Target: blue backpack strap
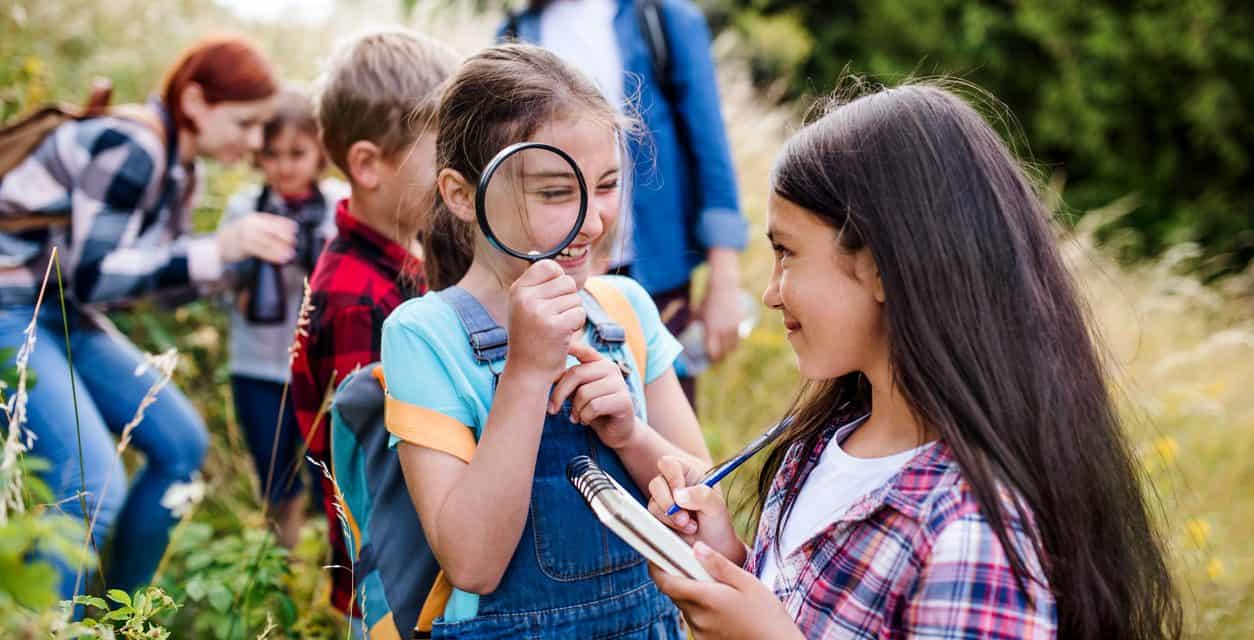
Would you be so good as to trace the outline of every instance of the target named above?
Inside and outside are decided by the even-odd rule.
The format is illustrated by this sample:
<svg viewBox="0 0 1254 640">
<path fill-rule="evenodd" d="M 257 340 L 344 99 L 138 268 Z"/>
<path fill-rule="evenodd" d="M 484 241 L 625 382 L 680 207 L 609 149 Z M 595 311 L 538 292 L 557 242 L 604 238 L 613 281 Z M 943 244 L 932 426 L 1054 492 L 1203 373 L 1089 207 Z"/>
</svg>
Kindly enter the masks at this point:
<svg viewBox="0 0 1254 640">
<path fill-rule="evenodd" d="M 462 324 L 477 361 L 483 364 L 490 364 L 505 359 L 508 351 L 508 335 L 506 329 L 498 325 L 479 301 L 462 288 L 454 286 L 438 291 L 438 295 L 453 307 Z"/>
<path fill-rule="evenodd" d="M 623 327 L 612 319 L 593 295 L 586 290 L 581 289 L 579 293 L 583 301 L 587 319 L 593 325 L 595 334 L 598 340 L 608 347 L 621 347 L 626 340 L 626 333 Z"/>
</svg>

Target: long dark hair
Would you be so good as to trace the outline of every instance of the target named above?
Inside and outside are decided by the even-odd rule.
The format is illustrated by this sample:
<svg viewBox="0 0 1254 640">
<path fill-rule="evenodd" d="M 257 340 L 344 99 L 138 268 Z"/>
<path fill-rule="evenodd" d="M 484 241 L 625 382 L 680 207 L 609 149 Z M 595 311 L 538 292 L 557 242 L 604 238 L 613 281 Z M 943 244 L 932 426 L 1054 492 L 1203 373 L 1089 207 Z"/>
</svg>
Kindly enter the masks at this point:
<svg viewBox="0 0 1254 640">
<path fill-rule="evenodd" d="M 453 168 L 472 184 L 477 182 L 483 170 L 494 155 L 510 144 L 525 140 L 546 123 L 556 118 L 577 114 L 603 119 L 622 134 L 634 133 L 637 121 L 619 114 L 590 79 L 549 51 L 532 45 L 504 44 L 485 49 L 467 59 L 453 77 L 442 95 L 439 107 L 436 169 Z M 427 219 L 423 240 L 427 282 L 433 291 L 456 284 L 464 275 L 472 262 L 475 226 L 456 218 L 436 191 L 435 205 Z"/>
<path fill-rule="evenodd" d="M 1160 538 L 1111 397 L 1098 341 L 1091 332 L 1075 284 L 1061 260 L 1049 214 L 1026 173 L 998 134 L 971 105 L 939 83 L 919 83 L 878 91 L 841 104 L 838 100 L 788 142 L 774 169 L 771 186 L 777 195 L 813 212 L 838 231 L 842 250 L 870 249 L 883 283 L 892 379 L 920 421 L 936 430 L 947 445 L 1010 561 L 1021 588 L 1029 578 L 1024 558 L 1007 533 L 1012 517 L 1037 524 L 1032 549 L 1041 559 L 1058 607 L 1060 638 L 1154 638 L 1181 635 L 1181 613 Z M 791 412 L 794 425 L 767 459 L 758 487 L 758 513 L 789 446 L 815 443 L 847 401 L 870 402 L 860 373 L 843 378 L 810 385 Z M 1000 487 L 1013 490 L 1013 507 L 999 499 Z M 792 478 L 788 495 L 794 495 L 801 478 Z"/>
</svg>

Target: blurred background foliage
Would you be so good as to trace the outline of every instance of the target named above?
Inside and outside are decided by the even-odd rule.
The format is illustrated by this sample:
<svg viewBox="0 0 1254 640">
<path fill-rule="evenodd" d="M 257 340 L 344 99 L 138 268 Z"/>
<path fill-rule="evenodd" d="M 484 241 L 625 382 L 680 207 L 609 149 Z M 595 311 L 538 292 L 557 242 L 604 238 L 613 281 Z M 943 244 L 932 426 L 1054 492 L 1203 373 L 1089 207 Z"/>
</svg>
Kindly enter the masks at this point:
<svg viewBox="0 0 1254 640">
<path fill-rule="evenodd" d="M 1254 120 L 1254 4 L 1224 0 L 1016 0 L 908 0 L 847 2 L 760 0 L 704 0 L 715 29 L 737 36 L 732 54 L 750 61 L 757 84 L 783 83 L 787 97 L 823 95 L 846 70 L 890 82 L 909 76 L 952 75 L 971 81 L 1001 99 L 1018 118 L 1039 169 L 1064 177 L 1067 212 L 1084 212 L 1133 194 L 1136 206 L 1107 230 L 1128 236 L 1120 243 L 1125 259 L 1155 254 L 1185 240 L 1203 245 L 1207 274 L 1243 268 L 1254 256 Z"/>
<path fill-rule="evenodd" d="M 752 239 L 742 261 L 746 289 L 759 293 L 770 271 L 771 252 L 763 241 L 768 172 L 780 144 L 816 96 L 826 95 L 847 70 L 890 82 L 909 76 L 956 74 L 992 92 L 1019 119 L 1001 123 L 1040 174 L 1072 231 L 1060 239 L 1110 348 L 1130 436 L 1161 506 L 1194 637 L 1254 637 L 1254 554 L 1243 531 L 1254 518 L 1254 399 L 1247 391 L 1254 374 L 1254 272 L 1240 273 L 1251 260 L 1254 181 L 1247 180 L 1254 142 L 1248 117 L 1254 54 L 1251 6 L 1208 0 L 1169 2 L 926 0 L 839 3 L 701 0 L 714 28 L 724 109 Z M 265 2 L 241 0 L 0 0 L 0 122 L 50 100 L 80 102 L 93 77 L 111 78 L 117 102 L 141 100 L 158 86 L 163 72 L 183 48 L 202 36 L 223 32 L 246 33 L 267 48 L 285 80 L 309 88 L 334 41 L 366 25 L 402 23 L 439 36 L 464 53 L 489 43 L 504 4 L 490 0 L 287 0 L 265 20 L 247 17 Z M 218 302 L 205 299 L 173 310 L 145 304 L 112 315 L 119 328 L 149 352 L 177 348 L 181 357 L 174 381 L 201 408 L 212 433 L 205 500 L 179 527 L 155 582 L 180 605 L 155 615 L 174 637 L 344 637 L 343 620 L 327 606 L 325 525 L 316 513 L 292 553 L 276 549 L 257 498 L 259 484 L 231 410 L 225 347 L 227 324 Z M 783 413 L 798 388 L 795 366 L 777 317 L 766 313 L 763 323 L 730 359 L 707 374 L 698 397 L 704 430 L 715 457 L 731 453 Z M 70 540 L 74 522 L 43 523 L 21 513 L 0 527 L 0 636 L 46 638 L 55 626 L 46 571 L 26 555 L 45 531 Z M 256 176 L 247 168 L 207 164 L 194 222 L 201 231 L 213 230 L 228 195 Z M 730 488 L 734 503 L 745 498 L 754 469 L 745 469 Z M 47 500 L 36 491 L 30 500 L 34 515 Z"/>
</svg>

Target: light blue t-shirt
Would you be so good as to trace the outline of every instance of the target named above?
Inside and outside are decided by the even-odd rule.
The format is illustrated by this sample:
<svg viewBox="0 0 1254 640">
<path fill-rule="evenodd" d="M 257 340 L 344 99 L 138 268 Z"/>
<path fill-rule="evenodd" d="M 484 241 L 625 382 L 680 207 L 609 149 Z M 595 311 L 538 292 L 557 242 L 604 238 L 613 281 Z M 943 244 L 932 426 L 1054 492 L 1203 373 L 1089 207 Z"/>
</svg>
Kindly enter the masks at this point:
<svg viewBox="0 0 1254 640">
<path fill-rule="evenodd" d="M 494 395 L 493 372 L 477 362 L 457 313 L 439 294 L 433 293 L 404 302 L 385 321 L 382 332 L 382 363 L 389 394 L 398 400 L 443 414 L 470 428 L 477 441 L 487 421 Z M 639 284 L 626 277 L 602 276 L 624 294 L 639 319 L 646 343 L 647 379 L 642 382 L 630 348 L 625 344 L 621 347 L 624 358 L 631 363 L 631 386 L 638 416 L 647 421 L 643 391 L 644 387 L 667 372 L 682 349 L 681 344 L 666 329 L 652 300 Z M 454 589 L 444 613 L 446 621 L 457 622 L 474 618 L 477 613 L 478 595 Z M 585 333 L 588 344 L 596 344 L 592 334 L 593 326 L 589 323 Z M 575 366 L 579 361 L 568 355 L 567 367 Z M 400 440 L 394 433 L 389 440 L 394 447 Z M 499 373 L 502 362 L 494 365 Z"/>
</svg>

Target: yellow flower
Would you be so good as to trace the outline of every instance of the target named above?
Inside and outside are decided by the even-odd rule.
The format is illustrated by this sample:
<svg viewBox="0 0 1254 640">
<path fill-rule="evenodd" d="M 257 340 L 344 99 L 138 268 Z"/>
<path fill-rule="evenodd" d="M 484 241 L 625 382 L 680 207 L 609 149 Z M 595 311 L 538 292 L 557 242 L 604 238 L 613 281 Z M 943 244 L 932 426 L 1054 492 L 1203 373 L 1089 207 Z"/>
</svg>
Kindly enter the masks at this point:
<svg viewBox="0 0 1254 640">
<path fill-rule="evenodd" d="M 1198 548 L 1202 548 L 1206 546 L 1211 530 L 1209 523 L 1201 519 L 1191 519 L 1186 522 L 1185 528 L 1189 538 L 1193 545 Z"/>
<path fill-rule="evenodd" d="M 30 56 L 23 61 L 23 71 L 29 76 L 34 76 L 41 75 L 43 68 L 43 62 L 36 57 Z"/>
<path fill-rule="evenodd" d="M 1204 391 L 1207 396 L 1211 398 L 1218 398 L 1226 391 L 1228 384 L 1223 381 L 1216 381 L 1204 387 Z"/>
<path fill-rule="evenodd" d="M 1211 580 L 1215 580 L 1222 576 L 1224 572 L 1224 563 L 1218 558 L 1212 557 L 1208 562 L 1206 568 L 1207 575 Z"/>
<path fill-rule="evenodd" d="M 1154 442 L 1154 449 L 1165 465 L 1171 465 L 1174 461 L 1179 447 L 1175 439 L 1170 437 L 1161 437 Z"/>
</svg>

